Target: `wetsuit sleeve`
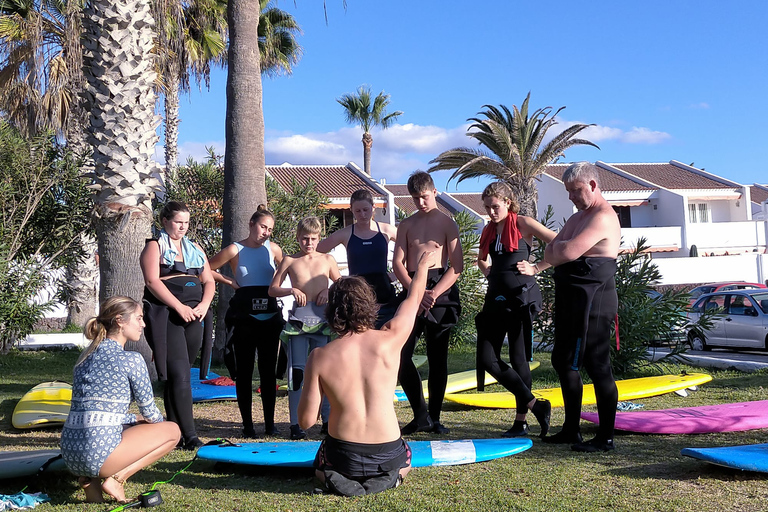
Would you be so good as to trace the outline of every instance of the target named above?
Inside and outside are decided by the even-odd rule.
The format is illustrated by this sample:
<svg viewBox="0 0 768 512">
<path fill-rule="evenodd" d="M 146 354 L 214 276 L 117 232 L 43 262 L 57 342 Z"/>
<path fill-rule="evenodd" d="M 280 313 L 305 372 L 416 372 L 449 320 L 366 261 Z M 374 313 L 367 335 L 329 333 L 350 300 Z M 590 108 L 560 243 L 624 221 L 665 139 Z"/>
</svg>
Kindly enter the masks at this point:
<svg viewBox="0 0 768 512">
<path fill-rule="evenodd" d="M 128 375 L 131 391 L 134 398 L 144 419 L 151 423 L 155 423 L 163 421 L 163 416 L 155 404 L 153 391 L 148 371 L 142 356 L 137 353 L 129 353 L 130 358 Z M 126 414 L 126 424 L 136 423 L 136 416 L 133 414 Z"/>
</svg>

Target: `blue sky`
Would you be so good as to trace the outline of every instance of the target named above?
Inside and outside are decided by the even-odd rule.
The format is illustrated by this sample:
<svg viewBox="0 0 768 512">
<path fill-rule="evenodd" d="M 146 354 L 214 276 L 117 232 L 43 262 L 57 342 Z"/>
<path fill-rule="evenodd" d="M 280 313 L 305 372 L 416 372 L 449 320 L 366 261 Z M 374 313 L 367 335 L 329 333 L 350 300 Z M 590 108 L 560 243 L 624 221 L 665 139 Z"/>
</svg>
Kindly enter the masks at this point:
<svg viewBox="0 0 768 512">
<path fill-rule="evenodd" d="M 336 98 L 365 84 L 391 95 L 392 109 L 404 111 L 397 124 L 385 132 L 373 131 L 372 171 L 375 178 L 401 184 L 414 169 L 427 169 L 429 161 L 442 151 L 471 143 L 466 136 L 467 118 L 475 116 L 484 104 L 518 106 L 531 91 L 531 108 L 566 106 L 558 117 L 562 127 L 574 122 L 596 124 L 583 134 L 601 147 L 569 149 L 564 161 L 663 162 L 675 159 L 744 184 L 768 182 L 764 153 L 768 112 L 768 3 L 763 0 L 731 2 L 700 0 L 626 2 L 617 0 L 584 2 L 562 1 L 477 0 L 473 2 L 446 0 L 347 0 L 346 11 L 341 0 L 327 0 L 327 25 L 320 0 L 278 1 L 278 7 L 291 13 L 305 31 L 299 39 L 305 54 L 290 77 L 264 78 L 265 147 L 267 164 L 344 164 L 351 160 L 362 167 L 361 129 L 346 124 Z M 180 152 L 182 161 L 188 156 L 202 158 L 205 146 L 215 146 L 223 155 L 226 71 L 215 70 L 209 91 L 194 91 L 181 99 Z M 455 182 L 447 185 L 448 172 L 435 175 L 439 189 L 456 190 Z M 480 191 L 485 182 L 462 182 L 458 190 Z"/>
</svg>

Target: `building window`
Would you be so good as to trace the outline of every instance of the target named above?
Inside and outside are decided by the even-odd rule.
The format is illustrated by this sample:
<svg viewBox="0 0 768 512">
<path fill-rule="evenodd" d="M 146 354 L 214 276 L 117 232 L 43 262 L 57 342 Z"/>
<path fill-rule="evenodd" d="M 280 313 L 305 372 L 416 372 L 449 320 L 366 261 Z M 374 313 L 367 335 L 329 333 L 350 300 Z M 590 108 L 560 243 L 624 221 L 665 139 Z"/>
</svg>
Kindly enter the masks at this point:
<svg viewBox="0 0 768 512">
<path fill-rule="evenodd" d="M 613 208 L 616 213 L 620 223 L 620 227 L 625 228 L 631 228 L 631 220 L 630 207 L 626 206 L 613 206 Z"/>
<path fill-rule="evenodd" d="M 709 223 L 711 215 L 710 212 L 709 205 L 705 203 L 689 203 L 688 207 L 689 213 L 689 223 Z"/>
</svg>

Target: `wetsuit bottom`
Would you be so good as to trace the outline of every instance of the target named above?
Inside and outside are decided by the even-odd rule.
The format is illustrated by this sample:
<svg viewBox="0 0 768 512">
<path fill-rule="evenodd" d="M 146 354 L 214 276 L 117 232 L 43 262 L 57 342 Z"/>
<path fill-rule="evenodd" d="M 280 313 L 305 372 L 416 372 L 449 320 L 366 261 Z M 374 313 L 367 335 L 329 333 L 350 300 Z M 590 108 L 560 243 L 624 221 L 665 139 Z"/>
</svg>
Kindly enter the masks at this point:
<svg viewBox="0 0 768 512">
<path fill-rule="evenodd" d="M 610 355 L 611 328 L 618 309 L 618 301 L 615 285 L 616 260 L 611 258 L 586 257 L 558 266 L 555 271 L 555 342 L 552 354 L 552 363 L 559 376 L 563 393 L 565 414 L 563 431 L 574 432 L 579 430 L 583 385 L 579 369 L 584 368 L 591 379 L 595 389 L 599 419 L 598 437 L 605 440 L 613 438 L 618 393 L 612 371 Z"/>
<path fill-rule="evenodd" d="M 417 316 L 414 327 L 401 352 L 401 360 L 398 378 L 413 410 L 415 419 L 422 420 L 428 415 L 435 422 L 439 422 L 447 381 L 447 371 L 448 348 L 451 329 L 457 324 L 461 308 L 459 302 L 459 291 L 455 284 L 450 289 L 438 297 L 433 308 L 424 315 Z M 425 336 L 429 373 L 428 381 L 429 403 L 428 408 L 425 400 L 420 375 L 412 359 L 417 341 L 423 332 Z M 442 269 L 431 269 L 428 274 L 427 289 L 433 288 L 444 272 Z"/>
<path fill-rule="evenodd" d="M 164 395 L 166 415 L 168 420 L 178 424 L 182 434 L 182 438 L 186 441 L 196 437 L 196 430 L 194 422 L 190 376 L 190 368 L 194 363 L 202 344 L 204 326 L 200 321 L 184 322 L 175 311 L 170 311 L 167 329 L 167 380 L 165 384 Z"/>
<path fill-rule="evenodd" d="M 477 330 L 477 354 L 478 368 L 482 368 L 495 378 L 503 386 L 516 396 L 516 413 L 525 415 L 528 411 L 527 404 L 535 398 L 531 392 L 532 381 L 524 334 L 525 324 L 521 315 L 530 315 L 529 309 L 525 307 L 519 307 L 512 311 L 495 311 L 487 307 L 474 318 Z M 501 349 L 506 334 L 509 341 L 510 366 L 501 358 Z"/>
<path fill-rule="evenodd" d="M 314 460 L 314 468 L 325 473 L 327 490 L 346 496 L 356 496 L 380 492 L 397 486 L 400 482 L 399 471 L 411 465 L 411 449 L 402 438 L 387 443 L 367 444 L 343 441 L 328 436 L 322 442 Z"/>
<path fill-rule="evenodd" d="M 281 314 L 263 322 L 255 319 L 240 319 L 235 323 L 232 334 L 232 343 L 237 370 L 235 382 L 238 405 L 242 417 L 243 425 L 246 430 L 253 427 L 252 411 L 254 362 L 258 351 L 258 368 L 265 428 L 270 431 L 274 426 L 274 415 L 276 399 L 276 368 L 279 346 L 279 336 L 284 324 Z"/>
</svg>

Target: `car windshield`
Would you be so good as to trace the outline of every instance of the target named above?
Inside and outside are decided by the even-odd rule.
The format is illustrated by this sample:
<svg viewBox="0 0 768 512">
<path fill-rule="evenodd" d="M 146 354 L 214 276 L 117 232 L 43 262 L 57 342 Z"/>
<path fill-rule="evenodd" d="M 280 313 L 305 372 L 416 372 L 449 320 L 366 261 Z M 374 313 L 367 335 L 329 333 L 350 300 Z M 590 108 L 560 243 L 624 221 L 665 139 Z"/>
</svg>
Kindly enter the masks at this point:
<svg viewBox="0 0 768 512">
<path fill-rule="evenodd" d="M 768 292 L 764 293 L 759 293 L 751 294 L 751 297 L 756 304 L 757 304 L 764 313 L 768 314 Z"/>
<path fill-rule="evenodd" d="M 715 291 L 716 286 L 700 286 L 691 290 L 689 293 L 692 299 L 695 299 L 706 293 L 710 293 Z"/>
</svg>

